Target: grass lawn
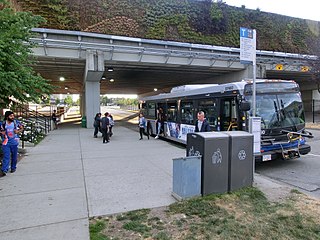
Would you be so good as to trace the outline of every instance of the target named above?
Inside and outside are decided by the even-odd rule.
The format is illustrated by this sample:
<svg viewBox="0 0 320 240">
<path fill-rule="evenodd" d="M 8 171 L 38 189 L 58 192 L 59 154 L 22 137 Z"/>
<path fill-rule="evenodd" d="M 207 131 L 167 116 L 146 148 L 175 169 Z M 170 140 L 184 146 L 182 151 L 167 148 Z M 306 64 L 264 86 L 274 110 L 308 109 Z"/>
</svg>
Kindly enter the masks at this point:
<svg viewBox="0 0 320 240">
<path fill-rule="evenodd" d="M 290 193 L 290 197 L 281 202 L 269 202 L 261 191 L 254 187 L 250 187 L 228 194 L 211 195 L 191 199 L 175 203 L 167 207 L 151 209 L 144 209 L 108 216 L 101 216 L 90 219 L 90 236 L 91 240 L 124 239 L 155 239 L 159 240 L 176 239 L 235 239 L 239 240 L 258 239 L 264 240 L 295 239 L 320 239 L 320 202 L 301 193 L 295 190 Z"/>
</svg>

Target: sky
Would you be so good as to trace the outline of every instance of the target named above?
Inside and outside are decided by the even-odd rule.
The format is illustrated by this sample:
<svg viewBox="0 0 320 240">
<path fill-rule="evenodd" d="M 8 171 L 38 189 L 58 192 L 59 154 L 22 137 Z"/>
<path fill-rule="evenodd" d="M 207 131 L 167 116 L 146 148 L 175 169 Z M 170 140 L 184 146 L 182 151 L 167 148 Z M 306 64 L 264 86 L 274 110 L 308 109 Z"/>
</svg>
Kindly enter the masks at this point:
<svg viewBox="0 0 320 240">
<path fill-rule="evenodd" d="M 223 0 L 229 5 L 240 7 L 244 4 L 247 9 L 255 9 L 259 8 L 262 11 L 275 13 L 288 16 L 319 21 L 320 21 L 320 0 L 302 0 L 304 1 L 298 0 Z"/>
</svg>

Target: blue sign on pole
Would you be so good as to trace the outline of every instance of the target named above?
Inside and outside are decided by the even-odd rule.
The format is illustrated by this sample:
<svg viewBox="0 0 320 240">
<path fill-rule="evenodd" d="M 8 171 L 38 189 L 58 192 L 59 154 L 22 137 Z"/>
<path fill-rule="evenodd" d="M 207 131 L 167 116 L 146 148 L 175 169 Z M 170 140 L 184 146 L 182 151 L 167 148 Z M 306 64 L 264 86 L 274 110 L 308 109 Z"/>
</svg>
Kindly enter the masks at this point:
<svg viewBox="0 0 320 240">
<path fill-rule="evenodd" d="M 240 27 L 240 37 L 250 38 L 253 39 L 253 31 L 255 30 L 251 29 Z"/>
<path fill-rule="evenodd" d="M 255 64 L 256 56 L 256 32 L 255 30 L 241 27 L 240 30 L 240 62 L 244 64 Z"/>
<path fill-rule="evenodd" d="M 253 68 L 253 78 L 252 109 L 252 116 L 255 117 L 256 115 L 256 30 L 241 27 L 240 30 L 240 63 L 245 64 L 252 64 Z"/>
</svg>

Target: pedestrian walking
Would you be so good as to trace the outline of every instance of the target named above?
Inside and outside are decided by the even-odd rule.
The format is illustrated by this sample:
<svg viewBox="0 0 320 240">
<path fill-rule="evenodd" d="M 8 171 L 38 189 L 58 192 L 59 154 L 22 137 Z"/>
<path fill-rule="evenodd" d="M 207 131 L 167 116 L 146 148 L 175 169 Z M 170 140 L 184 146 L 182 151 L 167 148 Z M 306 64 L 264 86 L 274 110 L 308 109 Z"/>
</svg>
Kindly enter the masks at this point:
<svg viewBox="0 0 320 240">
<path fill-rule="evenodd" d="M 143 139 L 143 135 L 146 135 L 148 138 L 149 140 L 149 132 L 147 128 L 147 132 L 146 134 L 147 123 L 145 118 L 144 117 L 143 113 L 140 113 L 139 116 L 139 127 L 140 139 L 138 140 L 142 140 Z"/>
<path fill-rule="evenodd" d="M 103 143 L 108 143 L 109 141 L 109 117 L 108 119 L 109 114 L 107 111 L 104 115 L 104 116 L 101 120 L 100 124 L 102 133 L 103 141 Z"/>
<path fill-rule="evenodd" d="M 2 146 L 3 156 L 2 165 L 0 173 L 0 177 L 5 177 L 9 170 L 9 164 L 11 168 L 11 173 L 14 173 L 16 171 L 18 151 L 19 140 L 19 136 L 18 134 L 22 132 L 24 128 L 20 121 L 16 120 L 12 111 L 6 111 L 5 113 L 5 117 L 4 121 L 0 123 L 0 132 L 2 140 Z"/>
</svg>

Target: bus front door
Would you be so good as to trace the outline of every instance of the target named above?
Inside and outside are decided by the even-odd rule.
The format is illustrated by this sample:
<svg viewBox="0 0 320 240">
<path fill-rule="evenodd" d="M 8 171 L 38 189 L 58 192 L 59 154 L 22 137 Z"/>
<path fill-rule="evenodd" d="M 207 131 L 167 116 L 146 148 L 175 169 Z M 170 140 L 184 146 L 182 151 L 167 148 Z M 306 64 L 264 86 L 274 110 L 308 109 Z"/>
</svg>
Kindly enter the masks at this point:
<svg viewBox="0 0 320 240">
<path fill-rule="evenodd" d="M 221 99 L 220 102 L 220 130 L 223 131 L 228 131 L 237 130 L 239 129 L 238 124 L 238 112 L 237 108 L 236 99 L 234 98 L 227 98 L 225 99 Z"/>
</svg>

